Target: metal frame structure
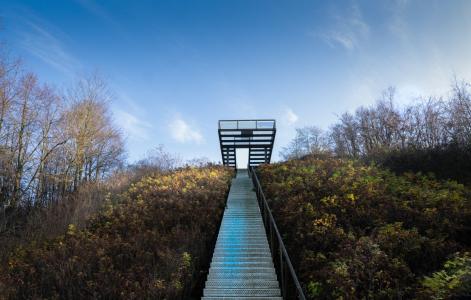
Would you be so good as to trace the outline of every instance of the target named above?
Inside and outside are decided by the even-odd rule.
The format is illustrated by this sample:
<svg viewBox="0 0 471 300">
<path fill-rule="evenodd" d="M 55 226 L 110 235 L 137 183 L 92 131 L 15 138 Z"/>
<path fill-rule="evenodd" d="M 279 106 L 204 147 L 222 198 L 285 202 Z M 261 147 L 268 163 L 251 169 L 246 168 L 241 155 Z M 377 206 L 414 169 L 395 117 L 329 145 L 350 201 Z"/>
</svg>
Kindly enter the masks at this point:
<svg viewBox="0 0 471 300">
<path fill-rule="evenodd" d="M 218 130 L 221 152 L 222 160 L 224 165 L 235 167 L 237 166 L 236 155 L 236 149 L 241 148 L 248 148 L 249 152 L 248 165 L 254 167 L 264 163 L 270 163 L 276 132 L 276 121 L 273 119 L 250 119 L 248 120 L 219 120 L 218 125 Z"/>
</svg>

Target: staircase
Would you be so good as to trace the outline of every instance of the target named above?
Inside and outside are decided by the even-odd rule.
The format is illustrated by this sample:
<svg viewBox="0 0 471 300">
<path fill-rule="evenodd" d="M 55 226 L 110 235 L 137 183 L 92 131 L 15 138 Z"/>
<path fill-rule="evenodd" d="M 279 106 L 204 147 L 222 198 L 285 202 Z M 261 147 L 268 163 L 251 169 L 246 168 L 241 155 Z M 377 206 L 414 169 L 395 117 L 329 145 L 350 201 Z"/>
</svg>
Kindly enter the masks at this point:
<svg viewBox="0 0 471 300">
<path fill-rule="evenodd" d="M 204 291 L 204 299 L 248 299 L 253 300 L 260 299 L 282 299 L 264 227 L 252 182 L 248 175 L 247 170 L 238 170 L 236 178 L 232 182 L 225 211 L 219 232 L 217 241 Z"/>
</svg>

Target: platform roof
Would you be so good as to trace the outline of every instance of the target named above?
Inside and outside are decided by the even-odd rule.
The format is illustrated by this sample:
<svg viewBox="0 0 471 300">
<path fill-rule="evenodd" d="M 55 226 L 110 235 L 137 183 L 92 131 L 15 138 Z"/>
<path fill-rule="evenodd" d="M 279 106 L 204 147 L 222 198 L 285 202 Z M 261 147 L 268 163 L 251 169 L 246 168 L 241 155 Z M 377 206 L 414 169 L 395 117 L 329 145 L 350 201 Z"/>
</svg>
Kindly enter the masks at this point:
<svg viewBox="0 0 471 300">
<path fill-rule="evenodd" d="M 273 119 L 255 119 L 251 120 L 219 120 L 218 129 L 219 138 L 223 163 L 224 165 L 236 167 L 236 148 L 249 148 L 248 159 L 248 164 L 251 166 L 257 166 L 260 164 L 270 162 L 276 133 L 276 121 Z"/>
</svg>

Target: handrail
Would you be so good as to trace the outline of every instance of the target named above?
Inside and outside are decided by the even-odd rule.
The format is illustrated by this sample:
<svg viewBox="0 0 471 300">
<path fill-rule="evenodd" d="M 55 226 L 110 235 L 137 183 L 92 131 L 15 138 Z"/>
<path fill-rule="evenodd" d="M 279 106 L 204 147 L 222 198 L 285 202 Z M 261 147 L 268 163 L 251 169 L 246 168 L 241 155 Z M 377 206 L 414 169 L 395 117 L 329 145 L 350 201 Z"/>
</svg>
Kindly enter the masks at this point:
<svg viewBox="0 0 471 300">
<path fill-rule="evenodd" d="M 248 172 L 253 182 L 261 211 L 264 224 L 270 242 L 269 246 L 271 251 L 272 257 L 279 272 L 278 274 L 281 284 L 281 290 L 283 299 L 291 299 L 298 298 L 296 299 L 306 300 L 305 296 L 285 247 L 283 241 L 272 214 L 258 178 L 255 171 L 254 167 L 248 165 Z M 278 253 L 278 259 L 274 256 L 277 251 Z M 290 274 L 285 274 L 287 270 Z M 291 279 L 289 283 L 288 279 Z"/>
<path fill-rule="evenodd" d="M 264 129 L 269 130 L 276 129 L 276 120 L 274 119 L 247 119 L 231 120 L 227 119 L 229 120 L 219 120 L 218 123 L 218 128 L 221 130 L 230 130 L 251 129 L 260 130 Z M 244 123 L 251 122 L 255 122 L 255 127 L 242 128 L 238 127 L 240 122 Z M 233 128 L 223 128 L 221 127 L 221 123 L 234 123 L 237 125 Z M 271 123 L 270 126 L 265 127 L 263 126 L 259 127 L 259 122 L 262 123 L 267 123 L 267 122 Z"/>
</svg>

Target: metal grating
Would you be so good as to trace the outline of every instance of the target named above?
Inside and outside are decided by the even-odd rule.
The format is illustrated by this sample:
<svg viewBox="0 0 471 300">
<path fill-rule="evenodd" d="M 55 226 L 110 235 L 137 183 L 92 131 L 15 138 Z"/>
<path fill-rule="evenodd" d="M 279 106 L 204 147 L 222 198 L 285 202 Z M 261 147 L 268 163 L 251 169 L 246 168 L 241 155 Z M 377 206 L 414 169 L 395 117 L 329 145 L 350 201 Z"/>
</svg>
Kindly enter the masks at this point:
<svg viewBox="0 0 471 300">
<path fill-rule="evenodd" d="M 218 125 L 218 131 L 223 164 L 229 166 L 236 167 L 236 148 L 248 148 L 249 150 L 248 166 L 257 166 L 263 163 L 270 163 L 276 132 L 276 121 L 273 119 L 259 119 L 257 120 L 220 120 Z"/>
<path fill-rule="evenodd" d="M 237 170 L 237 177 L 233 179 L 219 232 L 202 299 L 265 299 L 282 300 L 281 292 L 273 262 L 263 222 L 252 181 L 248 176 L 247 170 Z"/>
</svg>

